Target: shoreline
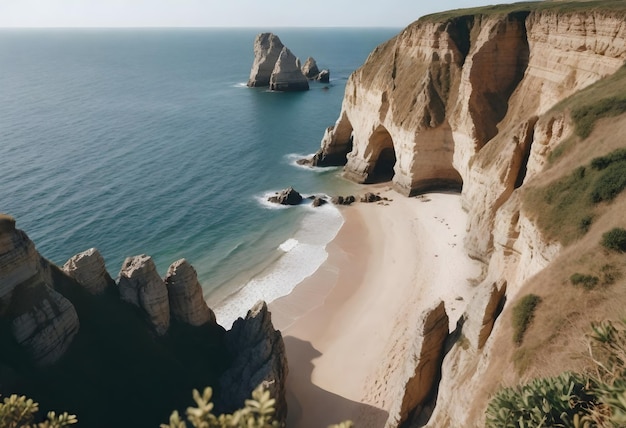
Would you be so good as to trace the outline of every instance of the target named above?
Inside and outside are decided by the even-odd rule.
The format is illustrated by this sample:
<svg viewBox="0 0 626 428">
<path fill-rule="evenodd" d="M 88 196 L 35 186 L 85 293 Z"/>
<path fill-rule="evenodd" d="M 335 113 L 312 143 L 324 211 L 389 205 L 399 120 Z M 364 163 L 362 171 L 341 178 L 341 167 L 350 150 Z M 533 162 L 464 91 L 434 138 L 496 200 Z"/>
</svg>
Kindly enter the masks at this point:
<svg viewBox="0 0 626 428">
<path fill-rule="evenodd" d="M 291 293 L 269 303 L 275 327 L 283 333 L 290 370 L 287 384 L 289 409 L 288 426 L 306 427 L 323 426 L 350 419 L 358 426 L 382 426 L 386 420 L 389 400 L 384 380 L 393 375 L 393 367 L 399 360 L 411 337 L 412 322 L 427 308 L 440 300 L 444 300 L 452 329 L 464 311 L 472 292 L 469 279 L 480 275 L 480 265 L 463 253 L 466 214 L 462 211 L 459 194 L 427 194 L 409 199 L 390 190 L 387 185 L 367 186 L 390 200 L 377 203 L 360 203 L 340 209 L 345 221 L 335 237 L 327 246 L 328 257 L 315 273 L 299 283 Z"/>
</svg>

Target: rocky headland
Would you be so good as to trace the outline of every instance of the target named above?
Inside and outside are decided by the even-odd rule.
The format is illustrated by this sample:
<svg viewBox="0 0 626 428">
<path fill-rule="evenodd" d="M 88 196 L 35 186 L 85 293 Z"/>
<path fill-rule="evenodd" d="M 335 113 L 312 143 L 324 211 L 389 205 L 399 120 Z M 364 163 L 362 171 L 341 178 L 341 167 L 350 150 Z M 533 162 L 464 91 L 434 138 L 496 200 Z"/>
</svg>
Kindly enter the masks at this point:
<svg viewBox="0 0 626 428">
<path fill-rule="evenodd" d="M 262 33 L 256 36 L 254 44 L 254 59 L 247 87 L 269 87 L 270 90 L 283 92 L 304 91 L 309 89 L 308 80 L 315 80 L 325 83 L 329 82 L 330 75 L 328 70 L 320 71 L 315 60 L 311 56 L 306 60 L 305 64 L 301 66 L 300 60 L 286 47 L 282 43 L 278 37 L 272 33 Z"/>
<path fill-rule="evenodd" d="M 436 349 L 448 342 L 439 367 L 441 375 L 425 400 L 416 399 L 422 392 L 410 392 L 410 375 L 405 376 L 405 395 L 395 391 L 396 385 L 383 392 L 374 390 L 374 383 L 398 374 L 380 373 L 381 378 L 372 377 L 372 391 L 365 393 L 360 401 L 388 413 L 387 426 L 484 426 L 484 413 L 489 396 L 502 386 L 514 384 L 529 377 L 551 375 L 582 368 L 580 350 L 567 341 L 576 335 L 583 337 L 591 322 L 606 317 L 621 318 L 614 300 L 625 298 L 618 287 L 585 297 L 572 288 L 569 277 L 580 269 L 601 274 L 601 269 L 612 269 L 624 263 L 623 255 L 604 252 L 599 245 L 601 234 L 614 227 L 626 227 L 619 213 L 626 203 L 623 193 L 607 205 L 586 207 L 591 214 L 568 227 L 563 225 L 569 205 L 553 208 L 548 197 L 538 202 L 534 195 L 587 166 L 593 160 L 625 146 L 618 136 L 626 120 L 619 108 L 597 123 L 590 134 L 580 133 L 580 120 L 599 105 L 622 105 L 626 51 L 626 6 L 618 2 L 535 2 L 447 12 L 421 18 L 392 39 L 373 50 L 364 65 L 350 76 L 337 122 L 325 131 L 319 152 L 304 162 L 317 166 L 344 166 L 344 177 L 365 184 L 388 182 L 401 195 L 412 196 L 435 190 L 459 192 L 467 218 L 463 252 L 482 265 L 482 273 L 475 281 L 455 335 L 427 329 L 417 338 L 414 361 L 419 361 L 432 334 Z M 541 296 L 543 311 L 537 314 L 537 325 L 522 345 L 515 346 L 511 338 L 511 311 L 517 299 L 532 292 Z M 573 229 L 575 240 L 555 232 L 565 227 Z M 592 311 L 585 307 L 587 299 L 593 300 Z M 543 364 L 558 355 L 559 363 Z M 557 226 L 546 226 L 550 215 Z M 422 308 L 426 320 L 431 308 Z"/>
<path fill-rule="evenodd" d="M 107 272 L 102 255 L 94 248 L 74 256 L 60 269 L 40 255 L 26 233 L 16 228 L 16 221 L 8 215 L 0 215 L 0 341 L 3 351 L 0 356 L 0 394 L 21 393 L 37 399 L 43 409 L 65 409 L 78 414 L 82 425 L 96 427 L 118 426 L 122 418 L 125 426 L 156 426 L 167 421 L 172 410 L 187 408 L 192 388 L 214 387 L 217 410 L 230 412 L 241 407 L 256 386 L 263 383 L 277 400 L 279 421 L 286 416 L 285 383 L 288 371 L 282 336 L 273 327 L 267 307 L 262 301 L 250 311 L 245 319 L 239 319 L 228 332 L 216 323 L 215 315 L 205 302 L 195 269 L 183 259 L 172 263 L 164 279 L 159 276 L 151 257 L 142 255 L 126 258 L 115 282 Z"/>
<path fill-rule="evenodd" d="M 171 409 L 187 407 L 190 389 L 214 386 L 218 412 L 238 408 L 256 385 L 263 384 L 276 396 L 279 419 L 285 420 L 287 399 L 296 404 L 288 413 L 298 426 L 318 426 L 352 418 L 359 426 L 484 427 L 487 402 L 498 389 L 535 378 L 589 369 L 585 336 L 591 322 L 622 318 L 626 297 L 626 254 L 599 244 L 610 228 L 625 228 L 624 166 L 602 183 L 597 160 L 613 162 L 611 154 L 625 147 L 622 136 L 626 133 L 626 6 L 620 0 L 589 2 L 532 2 L 448 12 L 421 18 L 372 52 L 363 66 L 350 76 L 337 122 L 325 131 L 318 154 L 304 162 L 318 166 L 343 165 L 345 177 L 364 184 L 383 183 L 407 198 L 435 190 L 443 193 L 400 199 L 389 189 L 368 191 L 362 198 L 338 197 L 332 201 L 345 206 L 346 223 L 330 250 L 329 261 L 291 294 L 270 305 L 287 338 L 274 328 L 267 305 L 261 302 L 225 331 L 203 299 L 195 271 L 185 260 L 175 262 L 161 279 L 148 255 L 129 257 L 115 282 L 107 272 L 102 258 L 94 248 L 69 259 L 62 270 L 45 259 L 11 216 L 0 215 L 0 393 L 19 392 L 35 397 L 44 407 L 76 411 L 87 426 L 115 426 L 121 417 L 130 426 L 155 426 L 166 421 Z M 248 86 L 266 86 L 276 90 L 301 90 L 317 67 L 314 60 L 301 64 L 276 36 L 265 32 L 255 40 L 255 59 Z M 523 296 L 536 295 L 542 300 L 521 340 L 514 340 L 513 310 Z M 596 278 L 599 287 L 577 288 L 571 278 L 578 273 Z M 291 188 L 276 195 L 276 203 L 302 202 Z M 589 189 L 616 186 L 609 199 L 599 199 Z M 289 384 L 285 353 L 293 360 Z M 102 403 L 118 411 L 102 413 Z"/>
</svg>

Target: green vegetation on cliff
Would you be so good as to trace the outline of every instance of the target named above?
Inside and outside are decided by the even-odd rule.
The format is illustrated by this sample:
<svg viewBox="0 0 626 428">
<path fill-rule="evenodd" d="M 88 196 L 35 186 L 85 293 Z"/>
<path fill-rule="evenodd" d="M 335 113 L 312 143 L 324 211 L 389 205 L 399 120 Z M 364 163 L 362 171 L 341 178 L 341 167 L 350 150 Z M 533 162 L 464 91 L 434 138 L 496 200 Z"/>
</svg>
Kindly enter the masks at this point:
<svg viewBox="0 0 626 428">
<path fill-rule="evenodd" d="M 487 428 L 528 427 L 565 427 L 580 428 L 603 427 L 622 427 L 626 421 L 626 322 L 617 323 L 607 322 L 592 325 L 592 333 L 586 357 L 592 361 L 595 369 L 588 373 L 563 373 L 555 377 L 537 378 L 526 384 L 500 389 L 491 399 L 486 411 L 486 424 Z"/>
<path fill-rule="evenodd" d="M 620 149 L 603 156 L 595 158 L 587 165 L 576 168 L 572 173 L 545 186 L 525 192 L 525 207 L 536 214 L 536 222 L 548 239 L 556 239 L 566 245 L 585 234 L 591 225 L 598 210 L 598 204 L 611 201 L 621 193 L 626 187 L 626 149 Z"/>
<path fill-rule="evenodd" d="M 442 22 L 465 16 L 491 16 L 512 14 L 522 12 L 545 11 L 551 11 L 557 13 L 573 13 L 583 11 L 626 11 L 626 3 L 621 0 L 595 0 L 591 1 L 538 1 L 520 2 L 509 4 L 493 5 L 481 7 L 458 9 L 422 16 L 419 21 L 434 22 Z"/>
</svg>

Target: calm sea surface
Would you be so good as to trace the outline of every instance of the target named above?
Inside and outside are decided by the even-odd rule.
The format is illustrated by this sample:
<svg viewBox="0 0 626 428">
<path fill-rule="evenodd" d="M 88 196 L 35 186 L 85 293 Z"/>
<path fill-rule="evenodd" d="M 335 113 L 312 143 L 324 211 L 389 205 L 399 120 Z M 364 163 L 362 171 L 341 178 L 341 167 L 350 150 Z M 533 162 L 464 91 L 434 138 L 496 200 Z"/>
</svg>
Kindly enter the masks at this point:
<svg viewBox="0 0 626 428">
<path fill-rule="evenodd" d="M 171 262 L 184 257 L 196 267 L 208 301 L 215 306 L 231 294 L 230 302 L 218 314 L 227 325 L 259 298 L 271 300 L 290 291 L 296 283 L 313 272 L 326 258 L 324 246 L 334 237 L 343 220 L 332 206 L 277 208 L 264 203 L 265 195 L 291 185 L 303 194 L 336 194 L 350 191 L 351 185 L 339 177 L 338 169 L 316 170 L 294 166 L 296 157 L 317 151 L 324 129 L 337 119 L 347 78 L 377 45 L 394 36 L 400 29 L 280 29 L 274 31 L 289 48 L 304 61 L 310 55 L 331 72 L 331 84 L 314 83 L 309 92 L 288 94 L 245 87 L 253 59 L 254 36 L 268 29 L 212 29 L 64 30 L 0 30 L 0 210 L 17 218 L 18 227 L 26 231 L 43 255 L 61 266 L 70 256 L 94 246 L 101 251 L 111 274 L 115 278 L 125 257 L 144 253 L 152 256 L 162 276 Z"/>
</svg>

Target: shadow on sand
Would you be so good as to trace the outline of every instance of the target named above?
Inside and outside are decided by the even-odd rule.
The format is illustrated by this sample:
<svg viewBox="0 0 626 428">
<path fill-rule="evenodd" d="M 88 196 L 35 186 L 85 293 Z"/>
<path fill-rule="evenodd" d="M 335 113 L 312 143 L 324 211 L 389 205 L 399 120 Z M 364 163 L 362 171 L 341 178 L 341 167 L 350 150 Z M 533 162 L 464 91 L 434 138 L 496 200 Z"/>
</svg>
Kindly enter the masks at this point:
<svg viewBox="0 0 626 428">
<path fill-rule="evenodd" d="M 313 360 L 323 355 L 310 343 L 288 335 L 284 340 L 287 351 L 289 363 L 289 373 L 287 383 L 287 393 L 288 409 L 287 428 L 321 428 L 347 420 L 353 420 L 360 427 L 383 427 L 388 416 L 387 412 L 372 406 L 350 400 L 319 387 L 312 382 Z"/>
</svg>

